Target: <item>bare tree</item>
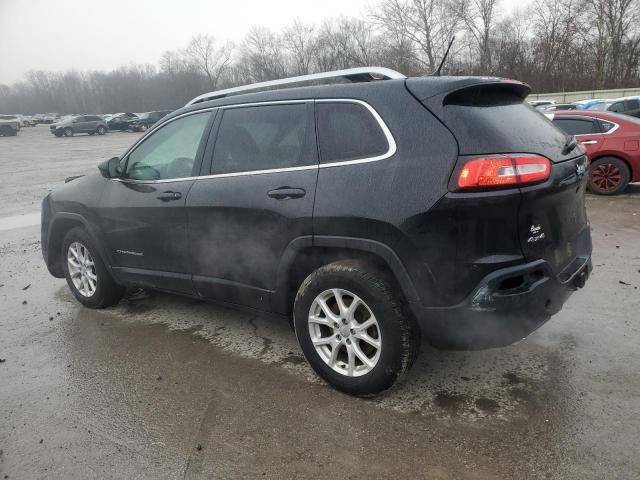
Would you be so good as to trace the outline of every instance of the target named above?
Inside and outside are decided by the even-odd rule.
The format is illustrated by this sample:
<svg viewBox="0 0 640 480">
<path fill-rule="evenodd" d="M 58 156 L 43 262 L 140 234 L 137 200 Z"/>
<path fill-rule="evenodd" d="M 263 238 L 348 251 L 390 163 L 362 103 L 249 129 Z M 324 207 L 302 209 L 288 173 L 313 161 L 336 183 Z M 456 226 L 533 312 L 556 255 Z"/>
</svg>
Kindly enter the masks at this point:
<svg viewBox="0 0 640 480">
<path fill-rule="evenodd" d="M 218 46 L 214 37 L 209 35 L 196 35 L 192 39 L 184 51 L 186 55 L 196 67 L 200 69 L 207 78 L 211 89 L 215 89 L 219 83 L 222 75 L 229 66 L 231 62 L 233 47 L 231 43 Z"/>
<path fill-rule="evenodd" d="M 315 26 L 311 24 L 306 24 L 299 20 L 295 20 L 292 25 L 285 28 L 283 34 L 283 43 L 289 54 L 290 58 L 292 75 L 303 75 L 311 73 L 313 62 L 316 52 L 316 35 Z"/>
<path fill-rule="evenodd" d="M 495 17 L 498 0 L 461 0 L 459 3 L 459 11 L 463 21 L 474 40 L 475 46 L 479 54 L 479 61 L 480 67 L 483 73 L 487 74 L 492 72 L 492 60 L 491 35 L 495 26 Z"/>
</svg>

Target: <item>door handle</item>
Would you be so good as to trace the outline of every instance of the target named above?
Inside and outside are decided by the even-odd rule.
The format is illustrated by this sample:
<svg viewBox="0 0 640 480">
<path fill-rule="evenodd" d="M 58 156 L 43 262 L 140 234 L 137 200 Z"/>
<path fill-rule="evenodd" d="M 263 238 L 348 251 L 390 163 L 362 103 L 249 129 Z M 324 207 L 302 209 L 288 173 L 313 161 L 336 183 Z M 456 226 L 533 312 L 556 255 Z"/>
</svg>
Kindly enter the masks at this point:
<svg viewBox="0 0 640 480">
<path fill-rule="evenodd" d="M 166 191 L 157 196 L 158 199 L 164 202 L 172 201 L 177 200 L 182 198 L 182 194 L 180 192 L 170 191 Z"/>
<path fill-rule="evenodd" d="M 280 188 L 269 191 L 268 194 L 269 197 L 279 200 L 285 200 L 299 198 L 303 197 L 307 192 L 303 189 L 299 188 L 285 187 L 280 187 Z"/>
<path fill-rule="evenodd" d="M 599 142 L 595 140 L 591 140 L 589 141 L 583 141 L 579 143 L 582 143 L 584 145 L 591 145 L 596 144 Z"/>
</svg>

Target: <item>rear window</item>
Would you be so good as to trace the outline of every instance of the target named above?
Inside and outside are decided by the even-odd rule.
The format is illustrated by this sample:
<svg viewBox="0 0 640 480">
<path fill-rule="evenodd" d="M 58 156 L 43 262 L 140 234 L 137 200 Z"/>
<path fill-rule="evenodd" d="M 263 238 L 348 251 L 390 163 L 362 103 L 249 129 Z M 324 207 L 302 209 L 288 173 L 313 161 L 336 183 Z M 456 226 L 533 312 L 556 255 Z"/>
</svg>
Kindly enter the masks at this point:
<svg viewBox="0 0 640 480">
<path fill-rule="evenodd" d="M 535 153 L 544 155 L 555 161 L 560 157 L 567 138 L 565 133 L 555 127 L 543 113 L 530 106 L 518 93 L 507 87 L 500 85 L 486 85 L 458 91 L 445 97 L 443 120 L 458 140 L 460 155 L 512 153 Z"/>
<path fill-rule="evenodd" d="M 370 158 L 383 155 L 389 151 L 389 145 L 387 139 L 378 122 L 367 108 L 360 104 L 343 102 L 320 102 L 316 104 L 317 114 L 318 139 L 321 163 L 327 163 Z"/>
<path fill-rule="evenodd" d="M 568 134 L 571 135 L 581 135 L 597 133 L 595 124 L 592 120 L 586 119 L 555 118 L 552 122 Z"/>
</svg>

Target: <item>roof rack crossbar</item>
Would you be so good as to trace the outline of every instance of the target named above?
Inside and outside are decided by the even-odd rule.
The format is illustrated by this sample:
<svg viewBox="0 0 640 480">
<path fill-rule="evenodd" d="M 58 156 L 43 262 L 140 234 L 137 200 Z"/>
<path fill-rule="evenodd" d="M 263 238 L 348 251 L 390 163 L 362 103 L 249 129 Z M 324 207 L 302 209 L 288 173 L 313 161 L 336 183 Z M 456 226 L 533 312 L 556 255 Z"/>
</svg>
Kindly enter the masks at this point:
<svg viewBox="0 0 640 480">
<path fill-rule="evenodd" d="M 382 67 L 360 67 L 354 68 L 292 77 L 281 79 L 262 82 L 215 91 L 203 94 L 193 99 L 184 106 L 186 106 L 205 101 L 222 98 L 230 95 L 257 91 L 295 84 L 312 82 L 325 79 L 340 78 L 349 80 L 353 82 L 364 82 L 377 80 L 406 79 L 407 77 L 396 71 Z"/>
</svg>

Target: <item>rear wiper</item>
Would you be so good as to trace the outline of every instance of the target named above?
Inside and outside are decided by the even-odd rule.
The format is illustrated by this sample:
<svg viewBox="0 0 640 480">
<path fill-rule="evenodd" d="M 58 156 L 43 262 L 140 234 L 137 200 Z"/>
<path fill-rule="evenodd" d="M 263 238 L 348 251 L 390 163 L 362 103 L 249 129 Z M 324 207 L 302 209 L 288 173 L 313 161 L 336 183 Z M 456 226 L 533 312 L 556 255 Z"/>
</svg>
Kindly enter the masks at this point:
<svg viewBox="0 0 640 480">
<path fill-rule="evenodd" d="M 567 140 L 564 145 L 562 150 L 562 154 L 565 155 L 569 153 L 575 148 L 577 147 L 577 142 L 576 137 L 572 136 L 567 139 Z"/>
</svg>

